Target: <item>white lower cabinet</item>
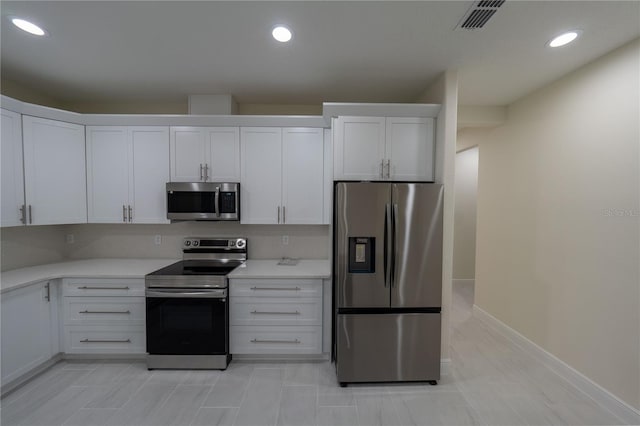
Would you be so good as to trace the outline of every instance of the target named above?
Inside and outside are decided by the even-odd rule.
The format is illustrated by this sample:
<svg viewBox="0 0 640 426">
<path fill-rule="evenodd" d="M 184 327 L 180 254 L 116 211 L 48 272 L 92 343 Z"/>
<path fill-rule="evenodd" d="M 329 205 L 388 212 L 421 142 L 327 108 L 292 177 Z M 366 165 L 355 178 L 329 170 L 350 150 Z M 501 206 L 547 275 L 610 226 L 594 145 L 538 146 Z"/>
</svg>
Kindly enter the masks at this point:
<svg viewBox="0 0 640 426">
<path fill-rule="evenodd" d="M 70 354 L 141 354 L 146 353 L 144 280 L 145 279 L 65 279 L 63 283 L 63 330 L 64 352 Z"/>
<path fill-rule="evenodd" d="M 1 308 L 1 380 L 3 388 L 7 384 L 47 362 L 58 352 L 57 301 L 56 293 L 57 287 L 55 281 L 45 281 L 2 293 Z"/>
<path fill-rule="evenodd" d="M 146 342 L 145 327 L 125 325 L 121 326 L 109 325 L 96 326 L 92 325 L 70 326 L 65 325 L 64 334 L 65 353 L 78 354 L 136 354 L 145 353 Z"/>
<path fill-rule="evenodd" d="M 322 280 L 318 279 L 230 279 L 230 353 L 235 354 L 261 354 L 280 355 L 303 354 L 322 354 L 322 321 L 323 317 Z"/>
</svg>

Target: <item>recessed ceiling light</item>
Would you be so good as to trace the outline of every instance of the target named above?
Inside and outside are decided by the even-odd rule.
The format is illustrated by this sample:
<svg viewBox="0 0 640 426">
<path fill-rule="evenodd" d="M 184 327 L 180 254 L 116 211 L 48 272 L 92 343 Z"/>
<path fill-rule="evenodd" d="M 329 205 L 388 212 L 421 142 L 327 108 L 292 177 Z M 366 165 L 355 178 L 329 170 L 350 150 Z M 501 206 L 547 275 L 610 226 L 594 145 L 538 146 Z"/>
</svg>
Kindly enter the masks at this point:
<svg viewBox="0 0 640 426">
<path fill-rule="evenodd" d="M 14 25 L 24 31 L 37 36 L 43 36 L 47 34 L 44 30 L 35 24 L 26 20 L 14 17 L 10 19 Z"/>
<path fill-rule="evenodd" d="M 563 46 L 575 40 L 578 36 L 580 32 L 576 30 L 566 32 L 553 38 L 548 44 L 549 47 L 558 47 Z"/>
<path fill-rule="evenodd" d="M 286 42 L 290 41 L 292 37 L 292 33 L 291 32 L 287 27 L 283 26 L 277 26 L 273 29 L 272 34 L 274 38 L 275 39 L 280 42 Z"/>
</svg>

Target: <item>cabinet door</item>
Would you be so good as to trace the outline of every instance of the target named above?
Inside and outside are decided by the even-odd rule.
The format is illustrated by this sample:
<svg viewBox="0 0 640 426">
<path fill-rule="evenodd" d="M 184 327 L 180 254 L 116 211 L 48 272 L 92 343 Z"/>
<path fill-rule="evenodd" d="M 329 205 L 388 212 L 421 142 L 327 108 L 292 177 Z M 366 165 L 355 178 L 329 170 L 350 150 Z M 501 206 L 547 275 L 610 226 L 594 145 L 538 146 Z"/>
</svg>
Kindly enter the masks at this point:
<svg viewBox="0 0 640 426">
<path fill-rule="evenodd" d="M 0 157 L 1 161 L 0 177 L 1 181 L 1 200 L 0 207 L 1 226 L 18 226 L 23 224 L 23 216 L 20 209 L 24 207 L 23 149 L 22 146 L 22 126 L 20 114 L 10 111 L 1 109 L 1 137 L 0 141 L 1 145 Z"/>
<path fill-rule="evenodd" d="M 28 223 L 35 225 L 87 223 L 87 213 L 85 153 L 85 143 L 84 126 L 23 115 L 23 131 L 25 182 L 25 196 L 27 207 L 32 211 L 28 216 Z"/>
<path fill-rule="evenodd" d="M 282 160 L 283 164 L 282 181 L 282 223 L 289 224 L 323 224 L 323 213 L 324 183 L 323 178 L 324 140 L 323 129 L 313 128 L 284 128 L 282 138 Z"/>
<path fill-rule="evenodd" d="M 332 224 L 332 206 L 333 184 L 333 162 L 332 139 L 332 131 L 329 129 L 324 129 L 324 175 L 323 182 L 324 180 L 323 220 L 323 224 Z"/>
<path fill-rule="evenodd" d="M 51 307 L 48 299 L 53 289 L 48 288 L 48 282 L 42 282 L 15 290 L 3 294 L 1 302 L 1 334 L 2 338 L 1 351 L 1 377 L 3 386 L 50 359 L 52 355 L 52 345 L 53 341 L 50 324 L 51 318 Z"/>
<path fill-rule="evenodd" d="M 336 128 L 334 134 L 334 179 L 339 180 L 382 180 L 382 164 L 384 156 L 385 136 L 385 117 L 355 117 L 343 116 L 335 120 Z"/>
<path fill-rule="evenodd" d="M 240 174 L 240 148 L 239 127 L 217 127 L 215 128 L 207 128 L 206 133 L 209 150 L 206 173 L 208 180 L 214 182 L 239 182 L 241 177 Z"/>
<path fill-rule="evenodd" d="M 198 182 L 204 180 L 204 168 L 206 161 L 207 147 L 207 143 L 205 139 L 205 129 L 196 127 L 171 127 L 170 134 L 170 162 L 171 166 L 170 170 L 172 182 Z"/>
<path fill-rule="evenodd" d="M 132 154 L 130 148 L 126 127 L 105 126 L 95 127 L 91 126 L 86 128 L 87 169 L 87 187 L 88 223 L 123 223 L 128 221 L 129 192 L 131 177 L 130 158 Z"/>
<path fill-rule="evenodd" d="M 132 163 L 133 177 L 132 191 L 130 193 L 130 201 L 132 208 L 132 223 L 169 223 L 166 217 L 166 184 L 170 179 L 169 171 L 170 167 L 169 152 L 169 129 L 165 127 L 133 127 L 128 130 L 133 149 L 133 159 Z"/>
<path fill-rule="evenodd" d="M 281 223 L 281 204 L 282 132 L 281 128 L 255 127 L 243 127 L 241 131 L 241 223 L 248 224 L 276 224 Z"/>
<path fill-rule="evenodd" d="M 433 181 L 434 141 L 434 120 L 430 118 L 407 118 L 391 117 L 386 119 L 386 146 L 385 161 L 389 161 L 389 170 L 385 169 L 385 177 L 399 181 Z"/>
</svg>

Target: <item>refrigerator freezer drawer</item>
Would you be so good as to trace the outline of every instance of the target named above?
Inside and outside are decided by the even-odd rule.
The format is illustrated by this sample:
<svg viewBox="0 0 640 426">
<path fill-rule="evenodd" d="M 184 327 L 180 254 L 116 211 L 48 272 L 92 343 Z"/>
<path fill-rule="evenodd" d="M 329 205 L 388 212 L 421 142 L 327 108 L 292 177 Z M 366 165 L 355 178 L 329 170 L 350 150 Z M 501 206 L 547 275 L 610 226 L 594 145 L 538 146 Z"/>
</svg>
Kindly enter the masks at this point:
<svg viewBox="0 0 640 426">
<path fill-rule="evenodd" d="M 440 354 L 441 318 L 439 313 L 403 313 L 401 314 L 337 314 L 337 377 L 339 383 L 415 381 L 440 380 Z"/>
</svg>

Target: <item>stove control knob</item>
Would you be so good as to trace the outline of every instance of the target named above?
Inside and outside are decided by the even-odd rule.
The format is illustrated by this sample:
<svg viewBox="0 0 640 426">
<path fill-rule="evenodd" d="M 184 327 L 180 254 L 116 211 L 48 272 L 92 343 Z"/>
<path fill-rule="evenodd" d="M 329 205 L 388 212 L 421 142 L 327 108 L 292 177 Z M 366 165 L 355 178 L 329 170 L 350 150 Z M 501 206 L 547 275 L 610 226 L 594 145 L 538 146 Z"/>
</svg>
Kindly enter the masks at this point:
<svg viewBox="0 0 640 426">
<path fill-rule="evenodd" d="M 238 239 L 236 242 L 236 247 L 241 249 L 245 247 L 246 245 L 246 240 L 242 239 Z"/>
<path fill-rule="evenodd" d="M 184 246 L 189 246 L 191 245 L 191 241 L 190 240 L 186 240 L 184 244 L 186 245 Z"/>
<path fill-rule="evenodd" d="M 193 242 L 193 246 L 195 247 L 199 246 L 199 241 L 195 240 Z"/>
</svg>

